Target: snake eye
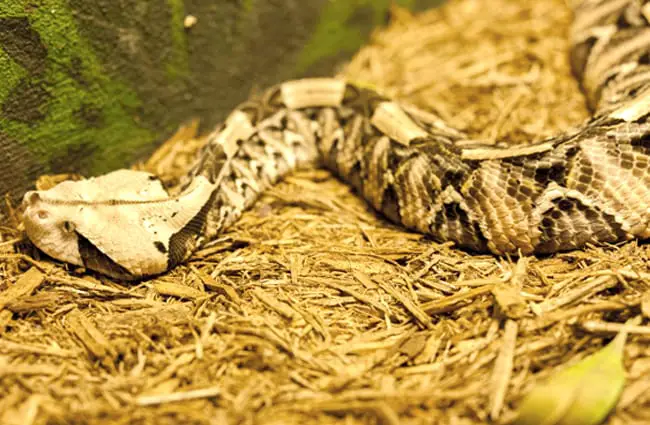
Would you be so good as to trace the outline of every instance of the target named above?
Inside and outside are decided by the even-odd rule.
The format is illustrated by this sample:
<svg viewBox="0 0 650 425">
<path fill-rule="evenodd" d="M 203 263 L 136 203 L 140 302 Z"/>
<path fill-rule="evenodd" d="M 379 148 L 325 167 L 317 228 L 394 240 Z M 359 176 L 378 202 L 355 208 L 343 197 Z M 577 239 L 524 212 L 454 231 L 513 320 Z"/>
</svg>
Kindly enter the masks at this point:
<svg viewBox="0 0 650 425">
<path fill-rule="evenodd" d="M 65 221 L 62 223 L 63 229 L 67 232 L 72 233 L 75 229 L 75 227 L 73 223 L 69 221 Z"/>
</svg>

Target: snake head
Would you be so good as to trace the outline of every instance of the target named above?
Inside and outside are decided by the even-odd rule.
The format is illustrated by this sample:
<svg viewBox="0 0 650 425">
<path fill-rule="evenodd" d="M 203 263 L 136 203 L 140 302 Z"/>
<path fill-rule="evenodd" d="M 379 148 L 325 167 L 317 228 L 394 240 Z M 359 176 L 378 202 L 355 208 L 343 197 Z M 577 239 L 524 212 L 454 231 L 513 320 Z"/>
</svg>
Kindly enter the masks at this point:
<svg viewBox="0 0 650 425">
<path fill-rule="evenodd" d="M 27 236 L 41 250 L 55 259 L 90 269 L 116 278 L 131 280 L 161 273 L 186 258 L 197 244 L 205 223 L 214 186 L 202 177 L 195 178 L 183 192 L 171 198 L 158 179 L 149 173 L 129 170 L 120 170 L 103 176 L 84 180 L 63 182 L 46 191 L 31 191 L 24 195 L 24 223 Z"/>
</svg>

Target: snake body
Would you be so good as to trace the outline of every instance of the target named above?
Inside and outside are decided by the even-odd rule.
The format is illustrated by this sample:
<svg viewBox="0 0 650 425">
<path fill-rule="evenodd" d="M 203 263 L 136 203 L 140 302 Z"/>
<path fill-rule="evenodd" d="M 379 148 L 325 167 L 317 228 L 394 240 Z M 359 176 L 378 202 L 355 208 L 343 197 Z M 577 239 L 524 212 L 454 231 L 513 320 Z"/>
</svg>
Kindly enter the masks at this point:
<svg viewBox="0 0 650 425">
<path fill-rule="evenodd" d="M 506 254 L 550 253 L 650 236 L 650 3 L 634 0 L 586 0 L 576 5 L 571 37 L 571 64 L 594 114 L 584 125 L 538 143 L 506 149 L 467 143 L 469 138 L 430 113 L 391 101 L 375 92 L 338 79 L 308 79 L 287 82 L 266 90 L 259 98 L 240 105 L 210 136 L 178 195 L 169 197 L 155 177 L 141 172 L 123 170 L 82 182 L 65 182 L 48 191 L 32 192 L 25 195 L 25 228 L 32 242 L 51 256 L 120 278 L 133 279 L 165 272 L 186 259 L 195 249 L 230 226 L 267 188 L 297 168 L 322 163 L 366 199 L 371 206 L 396 223 L 472 251 Z"/>
</svg>

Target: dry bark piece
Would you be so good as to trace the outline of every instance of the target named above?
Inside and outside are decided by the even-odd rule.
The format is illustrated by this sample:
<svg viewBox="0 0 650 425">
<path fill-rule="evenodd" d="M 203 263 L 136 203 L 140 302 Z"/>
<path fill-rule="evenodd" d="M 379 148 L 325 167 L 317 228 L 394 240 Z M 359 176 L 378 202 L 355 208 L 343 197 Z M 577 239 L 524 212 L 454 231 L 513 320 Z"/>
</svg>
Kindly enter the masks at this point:
<svg viewBox="0 0 650 425">
<path fill-rule="evenodd" d="M 25 297 L 28 296 L 44 282 L 45 276 L 42 272 L 35 267 L 31 267 L 28 271 L 21 275 L 17 281 L 7 289 L 0 293 L 0 311 L 9 304 L 16 302 Z"/>
</svg>

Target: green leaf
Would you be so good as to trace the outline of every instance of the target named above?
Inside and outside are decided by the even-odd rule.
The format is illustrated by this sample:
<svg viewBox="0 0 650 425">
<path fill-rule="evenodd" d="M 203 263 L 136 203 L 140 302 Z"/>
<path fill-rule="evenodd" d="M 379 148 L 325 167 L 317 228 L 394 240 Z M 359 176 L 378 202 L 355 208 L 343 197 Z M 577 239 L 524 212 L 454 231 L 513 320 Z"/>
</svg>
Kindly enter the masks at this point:
<svg viewBox="0 0 650 425">
<path fill-rule="evenodd" d="M 513 425 L 596 425 L 602 422 L 615 406 L 625 384 L 625 372 L 623 366 L 623 351 L 627 334 L 624 329 L 606 347 L 575 364 L 551 376 L 548 380 L 537 385 L 525 398 L 520 405 Z"/>
</svg>

